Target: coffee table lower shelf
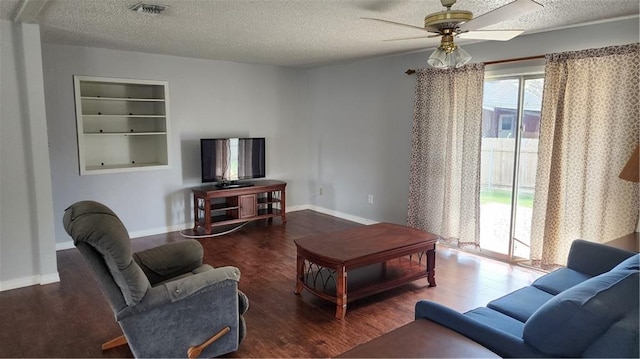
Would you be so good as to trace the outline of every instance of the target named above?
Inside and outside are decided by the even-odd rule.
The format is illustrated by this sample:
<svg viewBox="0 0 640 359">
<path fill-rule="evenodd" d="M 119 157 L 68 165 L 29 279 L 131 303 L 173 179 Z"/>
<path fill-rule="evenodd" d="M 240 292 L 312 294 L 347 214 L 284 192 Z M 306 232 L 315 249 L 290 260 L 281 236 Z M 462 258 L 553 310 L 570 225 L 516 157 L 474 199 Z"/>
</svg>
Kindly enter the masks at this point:
<svg viewBox="0 0 640 359">
<path fill-rule="evenodd" d="M 426 258 L 425 253 L 421 253 L 423 258 L 419 261 L 405 257 L 354 269 L 348 270 L 347 284 L 348 292 L 347 301 L 352 302 L 423 278 L 427 278 L 428 274 L 425 267 Z M 304 264 L 304 278 L 298 282 L 301 287 L 319 297 L 334 303 L 338 302 L 337 290 L 338 284 L 338 270 L 320 266 L 305 259 Z"/>
</svg>

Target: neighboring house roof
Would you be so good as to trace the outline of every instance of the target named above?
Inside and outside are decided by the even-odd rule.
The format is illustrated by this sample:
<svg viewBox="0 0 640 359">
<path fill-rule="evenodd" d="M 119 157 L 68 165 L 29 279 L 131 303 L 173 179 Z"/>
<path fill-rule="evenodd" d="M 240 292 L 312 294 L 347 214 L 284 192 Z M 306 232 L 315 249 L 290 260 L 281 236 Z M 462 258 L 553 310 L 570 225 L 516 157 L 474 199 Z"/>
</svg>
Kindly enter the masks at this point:
<svg viewBox="0 0 640 359">
<path fill-rule="evenodd" d="M 484 82 L 483 103 L 483 109 L 494 110 L 497 108 L 516 109 L 518 101 L 518 79 L 501 79 L 500 80 L 488 81 Z M 524 109 L 527 111 L 541 111 L 543 87 L 543 79 L 536 79 L 534 80 L 528 80 L 525 88 L 524 101 Z"/>
</svg>

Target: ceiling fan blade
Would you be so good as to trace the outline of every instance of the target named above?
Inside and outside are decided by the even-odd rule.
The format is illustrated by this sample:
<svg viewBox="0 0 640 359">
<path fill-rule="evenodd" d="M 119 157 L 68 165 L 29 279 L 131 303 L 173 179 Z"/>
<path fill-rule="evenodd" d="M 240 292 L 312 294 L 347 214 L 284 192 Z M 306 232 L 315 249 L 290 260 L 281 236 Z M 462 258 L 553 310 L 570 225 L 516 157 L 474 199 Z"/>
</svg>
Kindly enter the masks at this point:
<svg viewBox="0 0 640 359">
<path fill-rule="evenodd" d="M 535 1 L 531 0 L 517 0 L 479 16 L 467 22 L 460 25 L 459 29 L 462 31 L 468 31 L 480 29 L 497 23 L 521 16 L 527 13 L 535 11 L 543 8 L 543 6 Z"/>
<path fill-rule="evenodd" d="M 435 32 L 439 32 L 439 30 L 433 27 L 420 27 L 408 24 L 407 24 L 380 19 L 375 18 L 361 17 L 361 19 L 370 20 L 387 23 L 389 24 L 402 26 L 420 30 L 424 31 Z"/>
<path fill-rule="evenodd" d="M 486 40 L 503 41 L 507 41 L 519 35 L 525 31 L 523 30 L 476 30 L 459 34 L 458 37 L 462 39 L 473 39 Z"/>
<path fill-rule="evenodd" d="M 442 35 L 436 34 L 432 35 L 415 37 L 402 38 L 390 39 L 382 40 L 386 42 L 391 41 L 401 41 L 406 40 L 423 39 L 427 39 L 432 38 L 439 37 Z"/>
</svg>

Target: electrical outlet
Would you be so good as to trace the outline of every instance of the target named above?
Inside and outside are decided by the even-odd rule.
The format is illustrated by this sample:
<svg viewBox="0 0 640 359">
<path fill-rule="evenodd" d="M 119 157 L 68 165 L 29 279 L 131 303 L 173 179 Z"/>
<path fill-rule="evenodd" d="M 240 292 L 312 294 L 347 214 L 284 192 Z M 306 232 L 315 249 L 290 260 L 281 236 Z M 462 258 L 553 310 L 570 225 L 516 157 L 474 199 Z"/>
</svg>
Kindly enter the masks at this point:
<svg viewBox="0 0 640 359">
<path fill-rule="evenodd" d="M 373 204 L 374 202 L 373 196 L 374 195 L 370 194 L 368 196 L 368 202 L 369 204 Z"/>
<path fill-rule="evenodd" d="M 320 187 L 318 192 L 321 197 L 323 194 L 323 189 L 324 188 Z"/>
</svg>

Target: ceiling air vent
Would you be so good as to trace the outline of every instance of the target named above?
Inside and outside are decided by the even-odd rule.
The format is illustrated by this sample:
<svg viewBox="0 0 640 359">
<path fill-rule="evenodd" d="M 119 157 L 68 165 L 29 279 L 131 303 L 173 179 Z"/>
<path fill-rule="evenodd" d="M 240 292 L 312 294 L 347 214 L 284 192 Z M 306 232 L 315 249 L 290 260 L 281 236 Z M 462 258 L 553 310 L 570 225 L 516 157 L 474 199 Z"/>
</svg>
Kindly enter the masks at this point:
<svg viewBox="0 0 640 359">
<path fill-rule="evenodd" d="M 158 15 L 167 8 L 167 6 L 161 5 L 148 4 L 146 3 L 140 2 L 130 7 L 131 10 L 141 14 L 151 15 L 156 16 L 154 15 Z"/>
</svg>

